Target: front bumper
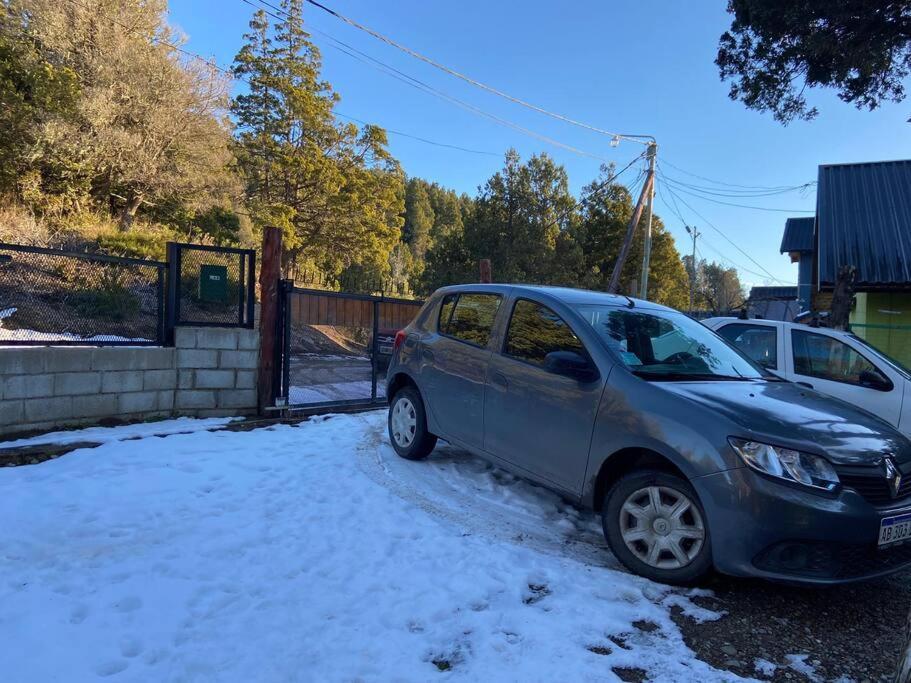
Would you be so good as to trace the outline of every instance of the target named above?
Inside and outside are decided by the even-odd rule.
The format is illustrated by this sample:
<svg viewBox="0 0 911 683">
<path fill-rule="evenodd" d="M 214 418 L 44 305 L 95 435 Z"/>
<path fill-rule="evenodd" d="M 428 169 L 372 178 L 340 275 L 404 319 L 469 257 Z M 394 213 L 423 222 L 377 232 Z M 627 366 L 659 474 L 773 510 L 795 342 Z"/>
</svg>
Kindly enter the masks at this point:
<svg viewBox="0 0 911 683">
<path fill-rule="evenodd" d="M 911 566 L 911 542 L 881 549 L 876 546 L 881 519 L 909 507 L 883 509 L 875 507 L 853 490 L 845 489 L 835 496 L 820 495 L 775 481 L 743 467 L 697 478 L 693 481 L 707 513 L 715 567 L 723 573 L 738 576 L 751 576 L 789 582 L 828 585 L 868 579 L 886 575 Z"/>
</svg>

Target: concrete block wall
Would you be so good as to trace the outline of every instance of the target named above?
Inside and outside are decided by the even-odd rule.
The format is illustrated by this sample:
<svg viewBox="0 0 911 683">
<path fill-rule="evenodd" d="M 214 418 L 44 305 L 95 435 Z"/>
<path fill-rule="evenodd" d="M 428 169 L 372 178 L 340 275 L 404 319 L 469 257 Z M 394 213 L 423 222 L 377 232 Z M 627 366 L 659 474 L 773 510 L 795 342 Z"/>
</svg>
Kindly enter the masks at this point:
<svg viewBox="0 0 911 683">
<path fill-rule="evenodd" d="M 175 341 L 178 384 L 175 400 L 175 409 L 181 413 L 201 416 L 222 415 L 257 408 L 257 372 L 259 356 L 259 334 L 257 330 L 226 328 L 177 328 Z"/>
<path fill-rule="evenodd" d="M 0 347 L 0 437 L 18 432 L 46 430 L 112 420 L 143 420 L 182 415 L 199 416 L 221 416 L 253 414 L 257 408 L 256 386 L 259 336 L 257 329 L 185 327 L 176 329 L 175 347 Z"/>
</svg>

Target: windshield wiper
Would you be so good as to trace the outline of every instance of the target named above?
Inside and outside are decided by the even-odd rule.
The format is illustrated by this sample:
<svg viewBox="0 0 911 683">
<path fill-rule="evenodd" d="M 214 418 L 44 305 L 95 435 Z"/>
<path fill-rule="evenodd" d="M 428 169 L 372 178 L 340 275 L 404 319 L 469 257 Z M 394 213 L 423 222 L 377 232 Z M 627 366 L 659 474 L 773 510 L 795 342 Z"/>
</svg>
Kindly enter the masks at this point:
<svg viewBox="0 0 911 683">
<path fill-rule="evenodd" d="M 652 372 L 645 370 L 632 370 L 633 374 L 648 380 L 661 381 L 751 381 L 758 378 L 750 378 L 741 376 L 727 375 L 722 375 L 710 373 L 692 373 L 670 372 Z"/>
</svg>

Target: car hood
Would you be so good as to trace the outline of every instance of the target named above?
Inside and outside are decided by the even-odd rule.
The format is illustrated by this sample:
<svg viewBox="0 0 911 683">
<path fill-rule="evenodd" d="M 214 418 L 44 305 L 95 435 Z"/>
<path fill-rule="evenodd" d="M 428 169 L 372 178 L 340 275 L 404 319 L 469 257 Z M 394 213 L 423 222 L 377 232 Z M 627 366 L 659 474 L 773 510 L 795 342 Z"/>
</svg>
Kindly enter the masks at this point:
<svg viewBox="0 0 911 683">
<path fill-rule="evenodd" d="M 873 464 L 888 452 L 900 463 L 911 463 L 911 441 L 888 424 L 871 414 L 847 403 L 788 382 L 719 381 L 715 382 L 656 382 L 663 390 L 710 409 L 731 422 L 740 431 L 729 436 L 755 439 L 769 443 L 820 454 L 838 464 Z"/>
</svg>

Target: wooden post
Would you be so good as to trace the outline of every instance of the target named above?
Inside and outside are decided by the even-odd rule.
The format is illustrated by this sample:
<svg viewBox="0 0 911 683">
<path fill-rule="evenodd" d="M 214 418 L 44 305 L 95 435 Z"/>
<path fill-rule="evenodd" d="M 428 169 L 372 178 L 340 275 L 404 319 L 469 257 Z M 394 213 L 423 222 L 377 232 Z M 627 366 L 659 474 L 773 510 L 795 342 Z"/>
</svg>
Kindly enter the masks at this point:
<svg viewBox="0 0 911 683">
<path fill-rule="evenodd" d="M 619 283 L 621 272 L 626 260 L 632 241 L 633 236 L 642 214 L 646 200 L 652 189 L 652 185 L 654 178 L 654 172 L 650 169 L 647 175 L 639 198 L 632 216 L 628 224 L 626 234 L 619 254 L 613 270 L 608 288 L 608 293 L 616 293 Z"/>
<path fill-rule="evenodd" d="M 273 398 L 276 354 L 279 341 L 276 334 L 276 329 L 278 318 L 278 291 L 281 274 L 281 256 L 282 238 L 281 229 L 274 227 L 265 227 L 263 234 L 260 275 L 261 308 L 260 315 L 260 354 L 258 370 L 258 405 L 260 414 L 265 414 L 265 408 L 272 406 Z"/>
<path fill-rule="evenodd" d="M 480 283 L 492 283 L 492 274 L 491 263 L 490 259 L 481 259 L 479 263 L 480 269 Z"/>
</svg>

